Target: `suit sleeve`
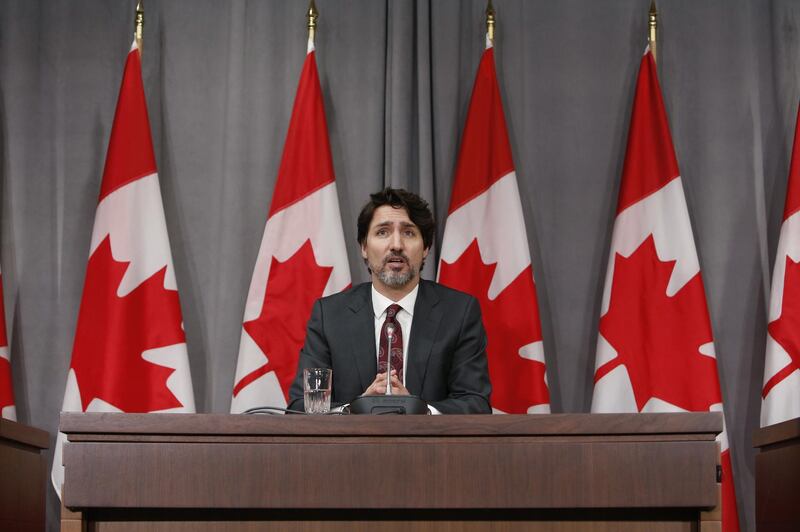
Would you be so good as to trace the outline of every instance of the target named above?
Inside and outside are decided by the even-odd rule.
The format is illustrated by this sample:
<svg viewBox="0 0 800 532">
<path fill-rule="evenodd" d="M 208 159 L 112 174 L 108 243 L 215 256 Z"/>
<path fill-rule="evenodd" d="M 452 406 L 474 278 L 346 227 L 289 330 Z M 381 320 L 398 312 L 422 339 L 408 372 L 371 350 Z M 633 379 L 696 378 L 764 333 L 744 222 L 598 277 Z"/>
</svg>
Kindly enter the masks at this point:
<svg viewBox="0 0 800 532">
<path fill-rule="evenodd" d="M 308 322 L 304 346 L 300 351 L 296 376 L 290 388 L 289 395 L 290 400 L 287 409 L 304 411 L 302 374 L 305 368 L 332 368 L 330 349 L 323 328 L 323 312 L 321 300 L 317 300 L 312 309 L 311 316 Z"/>
<path fill-rule="evenodd" d="M 458 340 L 452 356 L 448 380 L 448 397 L 443 400 L 430 403 L 443 414 L 464 414 L 491 413 L 489 398 L 491 392 L 486 351 L 487 338 L 482 321 L 479 302 L 471 295 L 458 334 Z"/>
</svg>

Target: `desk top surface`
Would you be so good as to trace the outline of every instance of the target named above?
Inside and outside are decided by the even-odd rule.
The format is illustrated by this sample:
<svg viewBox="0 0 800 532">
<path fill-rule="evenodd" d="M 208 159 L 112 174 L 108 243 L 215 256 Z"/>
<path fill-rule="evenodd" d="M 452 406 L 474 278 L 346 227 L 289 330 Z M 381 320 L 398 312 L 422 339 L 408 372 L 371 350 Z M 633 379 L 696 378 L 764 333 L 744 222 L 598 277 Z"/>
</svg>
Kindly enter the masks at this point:
<svg viewBox="0 0 800 532">
<path fill-rule="evenodd" d="M 722 429 L 722 417 L 720 413 L 623 414 L 554 414 L 498 415 L 402 416 L 392 415 L 340 416 L 260 415 L 226 414 L 132 414 L 110 413 L 76 413 L 64 412 L 61 416 L 60 431 L 69 435 L 112 434 L 208 435 L 295 436 L 467 436 L 538 436 L 647 435 L 694 434 L 699 439 L 713 439 Z"/>
</svg>

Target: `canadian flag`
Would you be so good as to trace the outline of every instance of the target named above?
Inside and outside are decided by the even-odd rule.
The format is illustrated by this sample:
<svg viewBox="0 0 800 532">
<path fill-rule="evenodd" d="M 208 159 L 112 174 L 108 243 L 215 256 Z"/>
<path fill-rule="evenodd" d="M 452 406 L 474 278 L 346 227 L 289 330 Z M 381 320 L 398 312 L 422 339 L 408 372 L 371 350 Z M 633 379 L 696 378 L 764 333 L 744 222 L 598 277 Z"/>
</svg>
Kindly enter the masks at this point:
<svg viewBox="0 0 800 532">
<path fill-rule="evenodd" d="M 314 301 L 320 297 L 340 291 L 350 286 L 350 273 L 341 221 L 337 192 L 313 41 L 309 38 L 307 54 L 301 75 L 270 208 L 246 302 L 231 407 L 231 413 L 240 413 L 252 407 L 265 406 L 285 408 L 288 403 L 288 392 L 296 371 L 299 353 L 304 342 L 306 326 Z"/>
<path fill-rule="evenodd" d="M 91 240 L 89 257 L 62 411 L 109 412 L 195 412 L 195 406 L 180 305 L 158 178 L 141 73 L 140 54 L 135 41 L 127 58 L 110 138 Z M 65 435 L 58 433 L 51 479 L 58 493 L 64 480 L 61 453 Z"/>
<path fill-rule="evenodd" d="M 480 61 L 464 128 L 446 226 L 442 242 L 438 278 L 440 283 L 471 294 L 479 300 L 488 339 L 487 351 L 490 376 L 493 388 L 491 402 L 495 413 L 549 413 L 549 394 L 546 379 L 544 354 L 536 291 L 523 214 L 496 74 L 492 42 L 486 37 L 486 48 Z"/>
<path fill-rule="evenodd" d="M 13 389 L 9 349 L 6 331 L 5 316 L 3 297 L 2 275 L 0 273 L 0 417 L 11 420 L 16 420 L 16 414 Z"/>
<path fill-rule="evenodd" d="M 764 378 L 762 394 L 761 427 L 800 417 L 800 112 L 799 108 L 783 218 L 774 268 L 768 317 L 768 330 Z"/>
<path fill-rule="evenodd" d="M 592 412 L 650 412 L 723 411 L 712 333 L 703 284 L 686 202 L 661 94 L 654 58 L 648 48 L 642 58 L 635 95 L 602 302 L 594 380 Z M 722 451 L 722 528 L 727 532 L 738 530 L 738 517 L 727 437 L 724 431 L 718 438 Z"/>
</svg>

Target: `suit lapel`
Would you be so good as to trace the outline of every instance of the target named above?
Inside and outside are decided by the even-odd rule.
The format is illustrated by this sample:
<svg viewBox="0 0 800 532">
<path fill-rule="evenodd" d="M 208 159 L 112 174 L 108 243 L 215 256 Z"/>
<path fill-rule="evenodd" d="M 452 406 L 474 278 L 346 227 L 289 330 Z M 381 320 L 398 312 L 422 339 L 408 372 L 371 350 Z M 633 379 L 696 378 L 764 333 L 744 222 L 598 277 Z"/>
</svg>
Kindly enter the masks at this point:
<svg viewBox="0 0 800 532">
<path fill-rule="evenodd" d="M 417 395 L 421 394 L 427 367 L 436 335 L 442 316 L 442 310 L 437 306 L 439 299 L 430 282 L 420 281 L 419 290 L 414 310 L 411 334 L 411 341 L 408 352 L 406 383 L 407 388 L 411 394 Z"/>
<path fill-rule="evenodd" d="M 350 352 L 352 357 L 352 364 L 357 370 L 361 389 L 365 390 L 374 381 L 377 370 L 377 362 L 374 315 L 371 299 L 371 283 L 365 283 L 353 290 L 353 296 L 348 306 L 348 311 L 353 313 L 353 319 L 345 320 L 347 324 L 347 331 L 351 344 Z"/>
</svg>

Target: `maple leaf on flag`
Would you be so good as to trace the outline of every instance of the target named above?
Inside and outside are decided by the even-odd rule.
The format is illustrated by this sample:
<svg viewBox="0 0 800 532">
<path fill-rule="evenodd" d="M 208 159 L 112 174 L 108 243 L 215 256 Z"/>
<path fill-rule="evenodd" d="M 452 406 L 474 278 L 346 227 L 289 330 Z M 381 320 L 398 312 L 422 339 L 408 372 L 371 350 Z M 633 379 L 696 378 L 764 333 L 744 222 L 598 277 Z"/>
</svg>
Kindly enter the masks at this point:
<svg viewBox="0 0 800 532">
<path fill-rule="evenodd" d="M 795 296 L 800 292 L 800 262 L 794 262 L 787 255 L 784 279 L 784 287 L 780 317 L 768 324 L 768 334 L 783 348 L 790 358 L 790 362 L 766 382 L 762 391 L 762 397 L 766 396 L 772 388 L 795 371 L 800 369 L 800 340 L 797 333 L 800 328 L 800 298 Z"/>
<path fill-rule="evenodd" d="M 442 284 L 478 296 L 488 340 L 487 350 L 490 378 L 493 383 L 502 383 L 502 387 L 494 385 L 491 400 L 492 406 L 507 413 L 526 413 L 530 406 L 549 403 L 549 396 L 545 379 L 545 365 L 541 362 L 520 356 L 520 348 L 543 339 L 541 330 L 531 266 L 526 267 L 494 300 L 489 299 L 488 292 L 497 264 L 484 264 L 481 258 L 477 239 L 473 239 L 462 255 L 454 263 L 441 262 L 439 280 Z"/>
<path fill-rule="evenodd" d="M 126 296 L 117 296 L 117 288 L 130 263 L 116 261 L 112 255 L 110 237 L 105 237 L 88 261 L 85 287 L 76 332 L 71 367 L 75 372 L 80 391 L 82 407 L 85 411 L 92 400 L 98 398 L 124 411 L 141 413 L 183 406 L 165 384 L 174 369 L 151 363 L 142 357 L 143 351 L 185 343 L 178 292 L 164 288 L 166 266 L 144 281 Z M 142 386 L 151 386 L 145 393 Z"/>
<path fill-rule="evenodd" d="M 306 324 L 310 316 L 313 304 L 323 291 L 334 267 L 318 266 L 310 240 L 306 240 L 293 256 L 282 262 L 273 257 L 261 312 L 258 318 L 244 323 L 243 327 L 268 358 L 268 362 L 240 380 L 234 390 L 234 396 L 251 382 L 270 371 L 275 371 L 284 394 L 288 402 L 288 391 L 295 376 L 299 354 L 304 342 Z"/>
<path fill-rule="evenodd" d="M 600 321 L 600 333 L 619 355 L 598 368 L 595 377 L 595 382 L 620 365 L 624 365 L 628 373 L 637 405 L 640 412 L 650 398 L 657 398 L 688 411 L 708 411 L 712 404 L 722 403 L 716 375 L 716 359 L 700 353 L 701 345 L 712 342 L 711 330 L 705 304 L 704 288 L 699 272 L 671 297 L 665 293 L 676 261 L 662 261 L 658 258 L 654 239 L 651 234 L 628 258 L 616 253 L 609 308 Z"/>
</svg>

